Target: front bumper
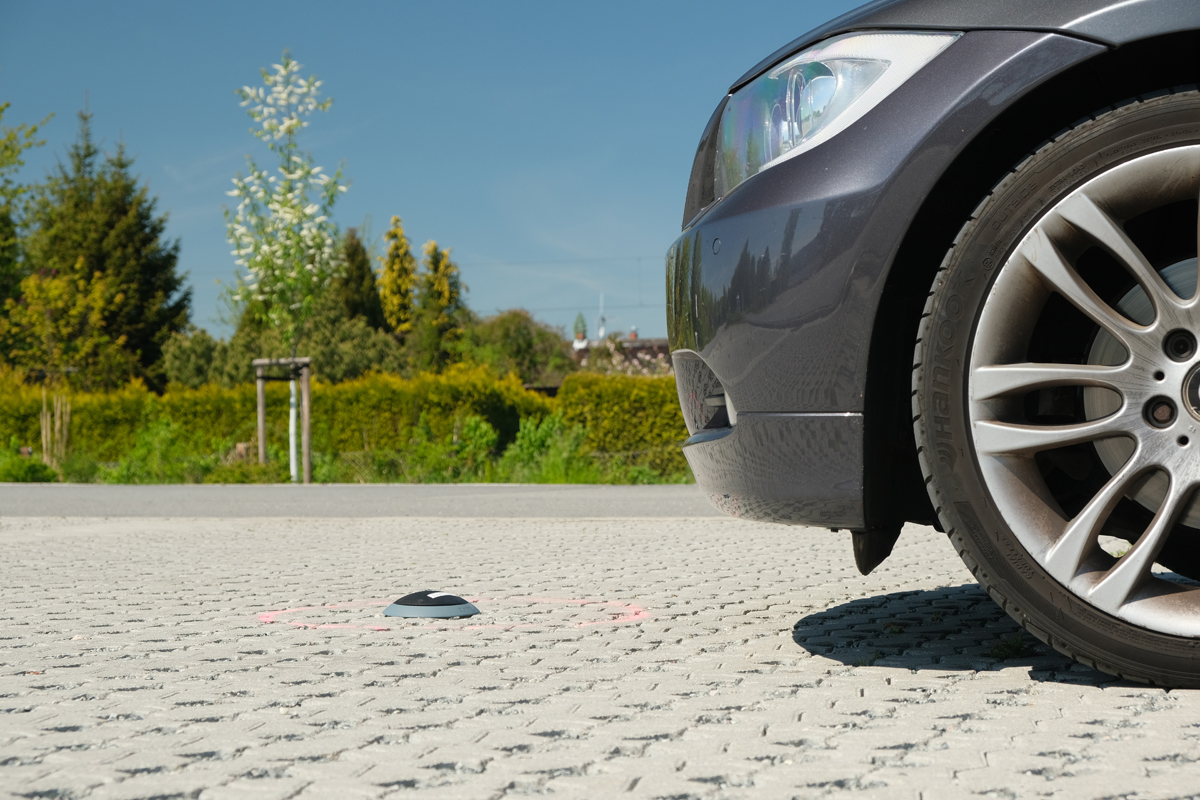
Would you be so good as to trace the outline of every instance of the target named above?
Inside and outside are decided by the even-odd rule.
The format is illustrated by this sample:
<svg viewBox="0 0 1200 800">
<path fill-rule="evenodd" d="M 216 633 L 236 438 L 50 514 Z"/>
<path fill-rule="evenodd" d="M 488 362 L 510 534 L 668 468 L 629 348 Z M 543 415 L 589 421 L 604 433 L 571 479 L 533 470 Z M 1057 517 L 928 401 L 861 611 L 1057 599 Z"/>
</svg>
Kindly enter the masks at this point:
<svg viewBox="0 0 1200 800">
<path fill-rule="evenodd" d="M 683 450 L 701 488 L 715 507 L 731 516 L 796 524 L 815 524 L 832 528 L 861 529 L 864 525 L 862 497 L 862 465 L 863 418 L 861 414 L 772 414 L 742 413 L 734 427 L 699 432 L 689 439 Z"/>
<path fill-rule="evenodd" d="M 1016 31 L 976 31 L 967 33 L 851 128 L 815 149 L 754 176 L 700 214 L 669 250 L 667 261 L 668 329 L 680 398 L 692 437 L 684 451 L 700 484 L 719 508 L 752 519 L 864 529 L 874 524 L 865 511 L 864 475 L 871 472 L 866 435 L 872 421 L 864 418 L 870 343 L 889 267 L 924 198 L 962 149 L 1025 92 L 1066 68 L 1104 51 L 1102 46 L 1054 34 Z M 738 410 L 738 424 L 717 436 L 700 401 L 713 394 L 725 394 Z"/>
</svg>

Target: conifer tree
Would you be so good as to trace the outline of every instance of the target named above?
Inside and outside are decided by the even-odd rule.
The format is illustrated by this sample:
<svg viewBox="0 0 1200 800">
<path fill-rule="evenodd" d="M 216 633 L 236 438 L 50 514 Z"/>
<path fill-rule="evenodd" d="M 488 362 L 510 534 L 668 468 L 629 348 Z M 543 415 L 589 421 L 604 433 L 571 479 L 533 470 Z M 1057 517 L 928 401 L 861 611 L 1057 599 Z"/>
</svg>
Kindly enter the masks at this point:
<svg viewBox="0 0 1200 800">
<path fill-rule="evenodd" d="M 343 265 L 340 275 L 335 281 L 336 292 L 340 297 L 348 318 L 352 319 L 360 317 L 372 328 L 377 330 L 383 328 L 385 324 L 377 281 L 365 246 L 354 228 L 349 228 L 343 238 L 342 248 Z"/>
<path fill-rule="evenodd" d="M 11 206 L 0 206 L 0 305 L 7 299 L 16 297 L 17 287 L 24 275 L 23 265 L 20 260 L 17 228 Z"/>
<path fill-rule="evenodd" d="M 419 278 L 420 288 L 418 299 L 418 309 L 424 315 L 428 315 L 433 325 L 442 331 L 449 331 L 457 325 L 457 315 L 463 309 L 462 296 L 467 287 L 462 284 L 459 269 L 449 257 L 450 249 L 440 249 L 435 241 L 431 240 L 423 246 L 424 268 Z"/>
<path fill-rule="evenodd" d="M 87 297 L 88 316 L 97 321 L 89 328 L 110 343 L 118 343 L 130 355 L 133 373 L 155 387 L 163 386 L 162 346 L 171 335 L 187 327 L 192 293 L 176 270 L 180 243 L 163 239 L 167 216 L 155 214 L 156 201 L 131 172 L 133 162 L 122 145 L 102 160 L 90 133 L 90 114 L 81 111 L 79 136 L 68 152 L 68 160 L 36 190 L 27 221 L 32 230 L 23 245 L 30 272 L 43 278 L 67 278 L 72 290 L 48 294 L 46 303 L 64 303 L 55 313 L 69 316 L 72 305 Z M 106 358 L 104 363 L 117 364 L 121 359 Z"/>
<path fill-rule="evenodd" d="M 425 370 L 441 370 L 454 359 L 454 346 L 462 336 L 464 319 L 469 313 L 464 304 L 462 296 L 468 288 L 462 283 L 458 267 L 449 257 L 449 249 L 440 249 L 432 239 L 423 246 L 423 269 L 418 278 L 419 284 L 412 351 L 413 366 Z"/>
<path fill-rule="evenodd" d="M 417 263 L 403 229 L 400 217 L 392 216 L 391 227 L 384 236 L 389 243 L 387 254 L 384 259 L 379 291 L 384 317 L 391 330 L 403 338 L 413 329 L 417 275 Z"/>
</svg>

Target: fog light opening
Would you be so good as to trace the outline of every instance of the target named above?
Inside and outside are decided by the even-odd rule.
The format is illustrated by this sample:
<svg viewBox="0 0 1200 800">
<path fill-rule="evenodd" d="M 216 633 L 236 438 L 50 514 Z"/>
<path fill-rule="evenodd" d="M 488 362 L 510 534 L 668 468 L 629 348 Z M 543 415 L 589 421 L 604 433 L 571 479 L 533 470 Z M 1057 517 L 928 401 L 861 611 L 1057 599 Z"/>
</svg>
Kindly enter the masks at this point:
<svg viewBox="0 0 1200 800">
<path fill-rule="evenodd" d="M 705 425 L 705 429 L 716 429 L 736 426 L 737 412 L 730 397 L 726 393 L 708 394 L 704 399 L 704 405 L 717 410 Z"/>
</svg>

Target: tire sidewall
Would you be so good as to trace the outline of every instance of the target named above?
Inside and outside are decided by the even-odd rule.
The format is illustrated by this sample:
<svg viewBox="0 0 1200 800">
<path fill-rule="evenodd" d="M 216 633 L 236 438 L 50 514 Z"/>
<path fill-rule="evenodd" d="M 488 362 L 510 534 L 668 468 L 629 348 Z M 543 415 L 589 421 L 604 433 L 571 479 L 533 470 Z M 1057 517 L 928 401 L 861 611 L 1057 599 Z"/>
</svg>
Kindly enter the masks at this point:
<svg viewBox="0 0 1200 800">
<path fill-rule="evenodd" d="M 986 486 L 973 445 L 967 399 L 971 353 L 978 320 L 997 275 L 1026 234 L 1051 207 L 1088 180 L 1124 162 L 1155 151 L 1200 142 L 1200 96 L 1194 91 L 1137 102 L 1082 123 L 1043 147 L 1003 181 L 965 227 L 936 280 L 919 347 L 920 371 L 913 400 L 919 421 L 917 448 L 922 448 L 932 499 L 947 531 L 956 536 L 978 567 L 977 578 L 1008 601 L 1008 611 L 1038 636 L 1058 649 L 1116 674 L 1175 685 L 1200 685 L 1200 641 L 1151 632 L 1099 611 L 1057 582 L 1030 556 L 1001 515 Z"/>
</svg>

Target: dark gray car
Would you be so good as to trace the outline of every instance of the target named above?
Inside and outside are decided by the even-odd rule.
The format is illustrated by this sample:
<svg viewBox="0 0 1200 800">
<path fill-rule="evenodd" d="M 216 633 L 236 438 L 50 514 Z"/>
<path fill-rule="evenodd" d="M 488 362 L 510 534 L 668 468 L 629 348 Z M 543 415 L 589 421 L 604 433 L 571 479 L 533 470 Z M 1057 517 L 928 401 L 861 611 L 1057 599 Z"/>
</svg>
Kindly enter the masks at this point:
<svg viewBox="0 0 1200 800">
<path fill-rule="evenodd" d="M 703 133 L 688 187 L 682 234 L 667 254 L 668 326 L 681 403 L 691 436 L 684 450 L 702 488 L 718 507 L 735 516 L 852 531 L 856 561 L 865 574 L 887 557 L 905 521 L 927 523 L 944 530 L 982 585 L 1028 630 L 1060 651 L 1110 673 L 1169 686 L 1200 686 L 1200 296 L 1197 292 L 1197 222 L 1200 206 L 1200 6 L 1198 0 L 881 0 L 840 18 L 775 52 L 733 84 Z"/>
</svg>

